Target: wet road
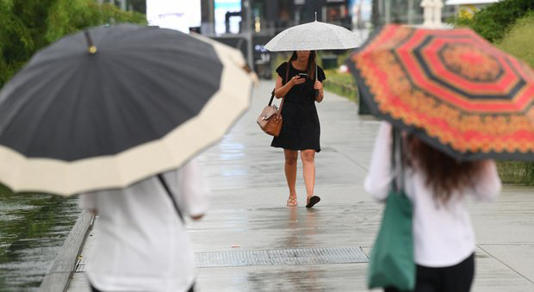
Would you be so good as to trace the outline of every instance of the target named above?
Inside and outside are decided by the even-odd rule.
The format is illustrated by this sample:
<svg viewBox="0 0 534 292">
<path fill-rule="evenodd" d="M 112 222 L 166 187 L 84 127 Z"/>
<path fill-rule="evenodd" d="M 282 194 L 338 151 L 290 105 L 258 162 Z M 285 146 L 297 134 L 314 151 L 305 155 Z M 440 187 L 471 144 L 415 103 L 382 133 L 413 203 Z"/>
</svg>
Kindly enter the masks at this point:
<svg viewBox="0 0 534 292">
<path fill-rule="evenodd" d="M 365 248 L 373 239 L 380 215 L 379 208 L 363 191 L 362 184 L 366 171 L 378 123 L 373 120 L 357 119 L 356 105 L 333 95 L 327 94 L 324 101 L 317 106 L 321 123 L 321 141 L 322 151 L 316 155 L 316 193 L 323 199 L 313 210 L 304 208 L 306 196 L 300 159 L 298 165 L 297 188 L 299 208 L 285 208 L 288 193 L 283 168 L 283 150 L 269 147 L 271 138 L 263 133 L 255 123 L 256 116 L 268 101 L 268 93 L 273 83 L 263 82 L 255 91 L 252 108 L 220 143 L 201 156 L 201 161 L 213 192 L 210 202 L 210 213 L 200 222 L 191 224 L 190 228 L 195 250 L 199 252 L 208 251 L 249 251 L 272 250 L 342 248 Z M 327 264 L 294 265 L 291 258 L 286 265 L 246 265 L 236 262 L 233 267 L 201 267 L 198 282 L 199 291 L 360 291 L 365 280 L 366 256 L 358 263 L 340 263 L 340 259 L 326 252 L 324 256 L 330 260 Z"/>
<path fill-rule="evenodd" d="M 288 193 L 283 172 L 283 151 L 270 147 L 270 137 L 261 132 L 255 121 L 258 113 L 268 101 L 273 82 L 262 82 L 255 90 L 251 109 L 220 142 L 199 157 L 212 190 L 209 213 L 202 221 L 187 223 L 197 257 L 210 253 L 211 260 L 199 261 L 198 291 L 367 291 L 365 281 L 369 248 L 372 244 L 380 221 L 382 206 L 374 202 L 363 190 L 363 183 L 379 123 L 375 120 L 357 117 L 355 104 L 329 93 L 318 107 L 321 124 L 321 152 L 316 155 L 317 180 L 316 192 L 323 200 L 312 210 L 304 209 L 305 194 L 300 161 L 298 167 L 297 187 L 299 208 L 285 208 Z M 477 240 L 477 272 L 473 292 L 534 291 L 534 232 L 534 188 L 507 186 L 496 203 L 471 205 Z M 88 292 L 87 285 L 81 273 L 76 273 L 69 292 Z M 339 251 L 354 249 L 356 256 L 340 256 Z"/>
<path fill-rule="evenodd" d="M 190 224 L 190 232 L 196 252 L 239 251 L 243 252 L 302 249 L 306 250 L 326 248 L 359 248 L 366 254 L 373 242 L 381 216 L 382 206 L 374 202 L 362 187 L 379 123 L 372 119 L 358 117 L 355 104 L 327 92 L 324 101 L 317 106 L 321 123 L 321 152 L 316 155 L 317 180 L 316 192 L 323 200 L 312 210 L 305 210 L 305 194 L 300 161 L 298 167 L 297 187 L 299 207 L 294 209 L 285 207 L 288 192 L 283 171 L 283 151 L 269 146 L 271 138 L 260 131 L 255 122 L 256 116 L 267 102 L 273 82 L 262 82 L 255 92 L 251 109 L 236 125 L 221 143 L 203 154 L 201 160 L 213 191 L 210 211 L 203 221 Z M 471 209 L 477 237 L 477 271 L 473 291 L 534 291 L 534 232 L 534 188 L 507 186 L 496 203 L 472 204 Z M 226 267 L 199 267 L 198 291 L 367 291 L 365 282 L 367 262 L 354 260 L 350 263 L 337 263 L 333 257 L 327 264 L 292 264 L 296 260 L 288 257 L 285 264 L 269 265 L 249 265 L 239 258 L 227 261 Z"/>
</svg>

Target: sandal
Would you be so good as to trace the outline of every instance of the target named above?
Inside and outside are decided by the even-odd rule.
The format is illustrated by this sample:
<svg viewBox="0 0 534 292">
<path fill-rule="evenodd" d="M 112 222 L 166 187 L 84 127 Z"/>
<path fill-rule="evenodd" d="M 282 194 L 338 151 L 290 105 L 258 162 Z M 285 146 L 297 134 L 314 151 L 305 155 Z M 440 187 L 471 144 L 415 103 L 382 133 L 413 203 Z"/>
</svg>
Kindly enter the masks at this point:
<svg viewBox="0 0 534 292">
<path fill-rule="evenodd" d="M 296 207 L 297 205 L 297 197 L 295 196 L 290 196 L 287 201 L 287 207 Z"/>
<path fill-rule="evenodd" d="M 314 195 L 310 197 L 308 197 L 307 201 L 306 208 L 311 208 L 320 201 L 320 197 L 315 195 Z"/>
</svg>

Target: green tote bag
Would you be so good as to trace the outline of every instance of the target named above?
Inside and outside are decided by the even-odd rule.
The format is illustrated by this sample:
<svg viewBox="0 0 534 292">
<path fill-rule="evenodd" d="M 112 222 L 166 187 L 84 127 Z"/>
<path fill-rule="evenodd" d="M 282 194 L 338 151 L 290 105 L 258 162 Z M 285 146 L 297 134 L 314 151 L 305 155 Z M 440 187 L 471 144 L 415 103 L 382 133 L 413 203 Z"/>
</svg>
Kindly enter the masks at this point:
<svg viewBox="0 0 534 292">
<path fill-rule="evenodd" d="M 414 289 L 416 268 L 414 261 L 413 246 L 412 218 L 413 212 L 412 204 L 410 200 L 405 194 L 402 186 L 397 189 L 395 179 L 394 179 L 389 193 L 387 199 L 380 228 L 374 245 L 371 251 L 367 282 L 369 288 L 390 287 L 394 287 L 402 291 L 409 291 Z M 401 163 L 395 163 L 395 160 L 400 161 L 399 156 L 402 150 L 394 150 L 402 147 L 397 134 L 394 134 L 394 141 L 392 160 L 393 167 Z M 401 166 L 400 176 L 402 181 L 402 168 Z"/>
</svg>

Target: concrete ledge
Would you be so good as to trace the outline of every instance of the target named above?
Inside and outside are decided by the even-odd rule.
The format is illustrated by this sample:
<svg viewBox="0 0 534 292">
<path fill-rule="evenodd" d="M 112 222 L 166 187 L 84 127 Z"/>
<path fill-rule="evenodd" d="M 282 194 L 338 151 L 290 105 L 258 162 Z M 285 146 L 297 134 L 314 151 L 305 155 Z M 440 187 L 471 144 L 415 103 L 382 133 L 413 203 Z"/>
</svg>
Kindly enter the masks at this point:
<svg viewBox="0 0 534 292">
<path fill-rule="evenodd" d="M 88 212 L 84 210 L 80 215 L 65 241 L 56 258 L 51 268 L 42 281 L 39 290 L 41 292 L 54 292 L 63 291 L 67 288 L 76 263 L 77 258 L 81 250 L 89 229 L 93 222 L 94 217 Z"/>
</svg>

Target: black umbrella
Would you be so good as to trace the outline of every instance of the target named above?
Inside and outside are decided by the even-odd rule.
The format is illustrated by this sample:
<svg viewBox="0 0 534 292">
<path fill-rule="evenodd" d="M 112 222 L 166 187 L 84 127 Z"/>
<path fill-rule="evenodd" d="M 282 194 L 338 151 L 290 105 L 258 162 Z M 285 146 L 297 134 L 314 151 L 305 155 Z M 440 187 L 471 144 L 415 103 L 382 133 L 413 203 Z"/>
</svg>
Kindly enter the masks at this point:
<svg viewBox="0 0 534 292">
<path fill-rule="evenodd" d="M 165 170 L 176 168 L 192 156 L 219 139 L 248 106 L 252 82 L 249 74 L 242 69 L 245 63 L 238 51 L 211 40 L 195 37 L 171 30 L 124 24 L 115 26 L 98 27 L 62 39 L 36 54 L 32 59 L 0 92 L 0 181 L 17 191 L 43 191 L 65 195 L 85 191 L 106 188 L 124 187 L 138 180 Z"/>
</svg>

